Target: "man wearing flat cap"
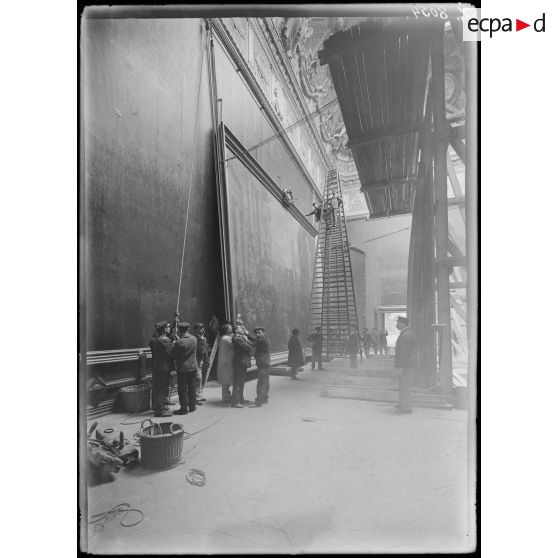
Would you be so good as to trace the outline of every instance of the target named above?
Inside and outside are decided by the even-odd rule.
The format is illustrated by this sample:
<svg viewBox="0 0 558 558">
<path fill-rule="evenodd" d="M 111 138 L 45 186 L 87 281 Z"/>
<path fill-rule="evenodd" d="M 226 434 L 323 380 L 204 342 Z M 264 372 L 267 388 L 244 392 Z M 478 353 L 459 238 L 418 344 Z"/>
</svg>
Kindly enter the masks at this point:
<svg viewBox="0 0 558 558">
<path fill-rule="evenodd" d="M 187 322 L 179 322 L 177 328 L 179 337 L 174 346 L 172 352 L 172 357 L 176 363 L 177 372 L 179 401 L 181 406 L 179 410 L 174 412 L 178 415 L 184 415 L 196 410 L 196 386 L 198 365 L 196 355 L 197 342 L 195 337 L 189 333 L 190 324 Z"/>
<path fill-rule="evenodd" d="M 406 413 L 412 413 L 411 394 L 411 389 L 413 382 L 416 364 L 416 339 L 409 327 L 409 319 L 399 315 L 396 326 L 400 333 L 397 340 L 395 348 L 395 368 L 399 369 L 399 404 L 395 406 L 399 412 Z"/>
<path fill-rule="evenodd" d="M 155 324 L 155 334 L 150 342 L 150 346 L 152 354 L 152 406 L 156 417 L 167 417 L 173 415 L 166 405 L 169 390 L 170 374 L 174 367 L 174 364 L 171 356 L 172 350 L 172 342 L 168 336 L 170 332 L 170 324 L 166 321 L 160 321 Z"/>
<path fill-rule="evenodd" d="M 204 335 L 205 331 L 204 323 L 198 322 L 193 327 L 193 335 L 195 336 L 197 343 L 196 356 L 198 364 L 198 368 L 196 378 L 196 399 L 197 405 L 202 405 L 205 400 L 203 396 L 203 382 L 204 374 L 207 370 L 209 360 L 207 339 Z"/>
<path fill-rule="evenodd" d="M 270 352 L 270 341 L 265 335 L 266 331 L 264 327 L 256 327 L 253 331 L 256 337 L 255 342 L 255 351 L 254 355 L 258 369 L 257 374 L 257 380 L 255 406 L 260 408 L 264 403 L 268 403 L 269 395 Z"/>
</svg>

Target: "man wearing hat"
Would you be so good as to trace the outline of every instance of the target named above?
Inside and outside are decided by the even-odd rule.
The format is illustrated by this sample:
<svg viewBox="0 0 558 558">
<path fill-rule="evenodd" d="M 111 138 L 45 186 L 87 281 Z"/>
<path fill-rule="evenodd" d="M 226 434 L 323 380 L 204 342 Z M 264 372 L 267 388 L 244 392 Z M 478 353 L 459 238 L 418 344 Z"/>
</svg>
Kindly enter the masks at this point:
<svg viewBox="0 0 558 558">
<path fill-rule="evenodd" d="M 233 359 L 234 377 L 233 391 L 231 401 L 231 408 L 240 408 L 250 403 L 248 400 L 244 399 L 244 387 L 247 370 L 250 366 L 251 362 L 251 357 L 254 350 L 254 345 L 249 342 L 245 333 L 245 328 L 241 325 L 236 324 L 233 328 L 233 340 L 234 355 Z"/>
<path fill-rule="evenodd" d="M 261 407 L 264 403 L 268 403 L 269 393 L 270 354 L 270 341 L 265 335 L 266 331 L 264 327 L 256 327 L 253 331 L 256 336 L 255 343 L 255 351 L 254 355 L 258 369 L 257 376 L 257 384 L 256 389 L 257 395 L 255 401 L 255 407 Z"/>
<path fill-rule="evenodd" d="M 357 368 L 358 364 L 357 360 L 359 349 L 359 338 L 358 331 L 356 326 L 349 326 L 348 351 L 350 358 L 350 364 L 351 368 Z"/>
<path fill-rule="evenodd" d="M 196 353 L 197 343 L 196 338 L 189 333 L 190 324 L 187 322 L 179 322 L 177 326 L 179 337 L 172 350 L 172 357 L 176 364 L 177 372 L 179 401 L 181 406 L 179 410 L 174 412 L 178 415 L 184 415 L 196 410 L 196 386 L 198 365 L 196 357 Z"/>
<path fill-rule="evenodd" d="M 312 370 L 314 370 L 316 362 L 318 363 L 318 369 L 323 371 L 322 359 L 323 336 L 321 332 L 321 328 L 322 327 L 318 326 L 315 333 L 309 336 L 308 339 L 312 344 Z"/>
<path fill-rule="evenodd" d="M 171 357 L 172 349 L 172 342 L 168 336 L 170 332 L 170 324 L 166 321 L 160 321 L 155 324 L 155 334 L 150 342 L 150 346 L 152 354 L 152 406 L 156 417 L 165 417 L 172 416 L 172 412 L 166 406 L 169 388 L 170 374 L 174 367 L 174 363 Z"/>
<path fill-rule="evenodd" d="M 197 343 L 196 356 L 198 364 L 198 368 L 196 376 L 196 401 L 198 405 L 202 405 L 204 400 L 202 392 L 203 384 L 203 371 L 206 370 L 209 362 L 208 350 L 207 345 L 207 340 L 204 335 L 205 331 L 203 323 L 199 322 L 193 326 L 193 333 L 196 339 Z"/>
<path fill-rule="evenodd" d="M 398 316 L 396 327 L 400 331 L 395 348 L 395 368 L 399 369 L 399 404 L 395 406 L 399 412 L 406 413 L 412 413 L 411 396 L 411 387 L 413 383 L 414 375 L 416 364 L 416 339 L 414 335 L 408 327 L 409 321 L 406 317 Z"/>
</svg>

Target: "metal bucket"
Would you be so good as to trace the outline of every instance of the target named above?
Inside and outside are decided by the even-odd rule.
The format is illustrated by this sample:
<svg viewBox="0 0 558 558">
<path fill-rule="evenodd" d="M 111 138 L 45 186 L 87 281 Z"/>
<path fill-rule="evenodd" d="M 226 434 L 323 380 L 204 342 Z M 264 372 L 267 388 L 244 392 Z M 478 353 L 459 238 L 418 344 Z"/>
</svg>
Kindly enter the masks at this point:
<svg viewBox="0 0 558 558">
<path fill-rule="evenodd" d="M 120 388 L 120 392 L 124 409 L 130 413 L 135 413 L 150 409 L 151 386 L 144 384 L 138 384 Z"/>
<path fill-rule="evenodd" d="M 149 468 L 161 470 L 173 468 L 180 462 L 183 449 L 184 431 L 181 424 L 170 422 L 153 423 L 150 419 L 145 419 L 141 424 L 139 435 L 141 451 L 141 461 L 142 465 Z M 144 423 L 149 423 L 149 425 L 144 427 Z"/>
</svg>

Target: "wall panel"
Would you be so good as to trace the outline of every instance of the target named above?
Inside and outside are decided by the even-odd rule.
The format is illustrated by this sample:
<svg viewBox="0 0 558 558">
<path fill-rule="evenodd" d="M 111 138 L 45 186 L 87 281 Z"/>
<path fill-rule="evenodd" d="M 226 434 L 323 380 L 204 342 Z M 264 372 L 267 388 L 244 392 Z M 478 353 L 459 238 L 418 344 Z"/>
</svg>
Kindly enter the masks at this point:
<svg viewBox="0 0 558 558">
<path fill-rule="evenodd" d="M 83 76 L 85 176 L 85 222 L 81 224 L 85 237 L 85 278 L 86 347 L 87 351 L 146 346 L 151 335 L 153 322 L 162 319 L 171 319 L 176 306 L 190 170 L 192 164 L 197 92 L 202 51 L 200 20 L 85 19 L 83 31 Z M 205 321 L 222 310 L 221 277 L 218 263 L 219 243 L 215 216 L 217 212 L 212 155 L 207 65 L 204 61 L 194 173 L 180 309 L 185 319 Z"/>
<path fill-rule="evenodd" d="M 233 279 L 236 289 L 235 305 L 250 330 L 257 325 L 264 325 L 272 344 L 272 352 L 286 351 L 290 331 L 294 328 L 301 329 L 301 338 L 306 335 L 312 279 L 315 239 L 251 173 L 237 158 L 227 164 L 227 185 L 233 257 Z"/>
</svg>

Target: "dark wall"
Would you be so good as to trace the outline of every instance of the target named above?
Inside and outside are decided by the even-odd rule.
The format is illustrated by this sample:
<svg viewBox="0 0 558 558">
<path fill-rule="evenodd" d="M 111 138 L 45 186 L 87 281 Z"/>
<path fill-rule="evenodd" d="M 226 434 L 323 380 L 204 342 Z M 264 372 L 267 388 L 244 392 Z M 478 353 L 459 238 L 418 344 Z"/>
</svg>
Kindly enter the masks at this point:
<svg viewBox="0 0 558 558">
<path fill-rule="evenodd" d="M 143 347 L 149 342 L 154 321 L 172 318 L 177 302 L 191 166 L 194 162 L 180 303 L 181 317 L 190 321 L 207 321 L 213 314 L 224 317 L 217 205 L 214 172 L 207 55 L 203 63 L 197 137 L 194 154 L 194 135 L 202 44 L 202 21 L 193 19 L 103 19 L 83 21 L 83 122 L 84 160 L 83 221 L 85 273 L 83 286 L 87 351 Z M 223 120 L 247 148 L 276 133 L 226 54 L 215 40 L 218 96 L 222 98 Z M 282 144 L 275 140 L 251 153 L 281 188 L 292 187 L 298 208 L 311 210 L 312 189 Z M 273 216 L 273 235 L 282 234 L 286 249 L 306 244 L 305 231 L 283 225 L 282 218 L 292 219 L 286 211 Z M 305 276 L 296 287 L 297 296 L 301 296 L 314 259 L 306 254 L 285 266 Z M 295 319 L 284 319 L 284 329 L 297 326 L 304 330 L 302 314 Z M 254 253 L 249 253 L 250 263 L 261 265 Z M 296 298 L 297 312 L 304 306 L 302 299 Z M 289 277 L 278 276 L 273 281 L 289 282 Z M 284 332 L 275 335 L 283 340 Z"/>
<path fill-rule="evenodd" d="M 286 351 L 291 329 L 298 328 L 301 332 L 301 339 L 306 337 L 314 259 L 314 238 L 282 205 L 239 161 L 229 162 L 227 173 L 227 184 L 230 213 L 233 261 L 233 277 L 236 287 L 236 307 L 250 330 L 259 325 L 265 326 L 272 345 L 272 352 Z"/>
<path fill-rule="evenodd" d="M 171 318 L 176 307 L 191 164 L 195 159 L 180 304 L 181 315 L 188 320 L 208 320 L 212 314 L 222 314 L 222 293 L 210 115 L 206 61 L 204 62 L 196 150 L 193 154 L 197 93 L 199 81 L 202 24 L 199 20 L 161 20 L 83 20 L 83 67 L 85 204 L 85 278 L 87 351 L 146 346 L 155 321 Z"/>
<path fill-rule="evenodd" d="M 364 251 L 366 255 L 366 297 L 367 327 L 374 328 L 374 307 L 381 306 L 406 305 L 407 301 L 407 277 L 411 216 L 405 215 L 367 221 L 363 219 L 347 220 L 348 237 L 351 245 Z"/>
</svg>

